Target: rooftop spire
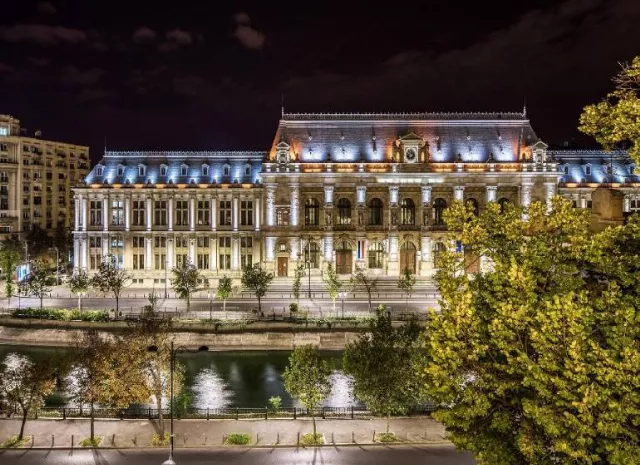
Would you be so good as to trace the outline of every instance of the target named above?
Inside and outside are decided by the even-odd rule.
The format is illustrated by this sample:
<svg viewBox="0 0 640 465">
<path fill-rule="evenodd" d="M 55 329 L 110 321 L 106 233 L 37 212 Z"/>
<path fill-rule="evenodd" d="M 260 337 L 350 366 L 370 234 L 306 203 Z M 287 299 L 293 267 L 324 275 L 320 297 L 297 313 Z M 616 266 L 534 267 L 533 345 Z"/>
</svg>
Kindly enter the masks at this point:
<svg viewBox="0 0 640 465">
<path fill-rule="evenodd" d="M 526 98 L 526 96 L 524 96 L 523 99 L 523 117 L 526 118 L 527 116 Z"/>
</svg>

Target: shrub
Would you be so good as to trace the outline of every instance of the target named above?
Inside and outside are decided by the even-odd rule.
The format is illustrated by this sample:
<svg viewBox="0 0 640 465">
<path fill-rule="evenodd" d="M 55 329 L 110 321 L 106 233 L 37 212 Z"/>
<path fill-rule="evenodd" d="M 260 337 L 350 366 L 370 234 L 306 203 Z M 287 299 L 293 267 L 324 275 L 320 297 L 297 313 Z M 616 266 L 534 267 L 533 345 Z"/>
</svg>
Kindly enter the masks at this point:
<svg viewBox="0 0 640 465">
<path fill-rule="evenodd" d="M 241 445 L 245 445 L 249 443 L 250 439 L 249 434 L 245 433 L 230 433 L 225 439 L 224 444 Z"/>
<path fill-rule="evenodd" d="M 5 442 L 0 445 L 1 448 L 17 448 L 26 446 L 30 443 L 31 439 L 29 438 L 24 438 L 20 441 L 17 436 L 10 436 Z"/>
<path fill-rule="evenodd" d="M 268 401 L 270 405 L 270 408 L 272 412 L 276 412 L 280 410 L 282 407 L 282 400 L 280 396 L 271 396 Z"/>
<path fill-rule="evenodd" d="M 292 302 L 291 304 L 290 302 L 289 308 L 290 312 L 294 313 L 299 311 L 299 307 L 298 303 Z"/>
<path fill-rule="evenodd" d="M 383 443 L 398 442 L 398 439 L 399 440 L 395 434 L 396 433 L 391 432 L 387 433 L 388 432 L 384 432 L 382 433 L 378 433 L 376 436 L 376 441 L 379 442 Z"/>
<path fill-rule="evenodd" d="M 314 434 L 312 433 L 308 433 L 301 436 L 300 440 L 300 444 L 304 446 L 322 445 L 325 443 L 323 434 L 319 433 Z"/>
<path fill-rule="evenodd" d="M 159 434 L 155 433 L 153 437 L 151 443 L 152 446 L 166 446 L 170 444 L 170 434 L 165 432 L 164 437 L 161 438 Z"/>
<path fill-rule="evenodd" d="M 57 321 L 66 321 L 79 320 L 93 322 L 104 322 L 109 321 L 109 314 L 105 311 L 85 311 L 81 313 L 79 310 L 53 309 L 25 308 L 27 309 L 17 309 L 12 312 L 12 316 L 16 318 L 28 318 L 47 319 Z"/>
<path fill-rule="evenodd" d="M 99 447 L 101 443 L 102 439 L 101 437 L 96 437 L 92 440 L 91 438 L 85 438 L 80 441 L 79 445 L 83 447 Z"/>
</svg>

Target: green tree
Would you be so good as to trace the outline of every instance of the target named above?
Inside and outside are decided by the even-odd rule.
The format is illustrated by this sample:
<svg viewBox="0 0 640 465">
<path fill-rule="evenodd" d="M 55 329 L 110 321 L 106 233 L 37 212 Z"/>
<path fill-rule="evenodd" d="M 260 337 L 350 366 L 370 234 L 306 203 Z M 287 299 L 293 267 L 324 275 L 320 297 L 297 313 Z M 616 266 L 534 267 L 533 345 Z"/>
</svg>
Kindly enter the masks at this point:
<svg viewBox="0 0 640 465">
<path fill-rule="evenodd" d="M 82 297 L 87 293 L 89 289 L 90 281 L 85 271 L 83 270 L 79 270 L 74 274 L 70 280 L 69 284 L 71 292 L 72 292 L 78 296 L 78 307 L 80 312 L 82 312 Z"/>
<path fill-rule="evenodd" d="M 325 271 L 322 276 L 322 279 L 326 289 L 330 297 L 333 301 L 333 312 L 335 313 L 336 310 L 335 305 L 335 301 L 342 286 L 342 282 L 338 278 L 338 276 L 332 263 L 328 263 Z"/>
<path fill-rule="evenodd" d="M 27 232 L 25 236 L 25 241 L 28 247 L 28 251 L 29 259 L 41 260 L 48 258 L 47 253 L 52 243 L 52 239 L 48 234 L 46 230 L 43 230 L 39 225 L 33 225 Z"/>
<path fill-rule="evenodd" d="M 52 240 L 52 246 L 57 248 L 62 262 L 66 264 L 65 268 L 68 268 L 69 263 L 68 260 L 69 255 L 73 247 L 73 236 L 69 228 L 68 228 L 61 225 L 56 228 Z"/>
<path fill-rule="evenodd" d="M 190 310 L 191 295 L 198 290 L 198 281 L 201 277 L 200 273 L 193 263 L 189 260 L 183 260 L 180 264 L 172 269 L 173 278 L 172 281 L 172 287 L 177 294 L 179 298 L 186 300 L 187 308 L 188 313 Z"/>
<path fill-rule="evenodd" d="M 593 137 L 608 150 L 618 147 L 622 144 L 630 145 L 629 153 L 638 165 L 640 162 L 640 56 L 636 56 L 631 63 L 622 64 L 622 69 L 614 79 L 615 89 L 604 99 L 599 103 L 586 106 L 580 118 L 580 131 Z"/>
<path fill-rule="evenodd" d="M 347 344 L 343 357 L 343 364 L 345 372 L 353 377 L 354 395 L 361 400 L 377 415 L 387 416 L 387 433 L 389 433 L 391 414 L 404 414 L 411 407 L 419 404 L 423 397 L 423 382 L 418 374 L 422 364 L 420 341 L 420 329 L 413 321 L 399 327 L 393 327 L 390 317 L 380 314 L 373 323 L 370 334 L 363 334 L 355 341 Z"/>
<path fill-rule="evenodd" d="M 226 300 L 232 295 L 233 291 L 232 279 L 228 276 L 225 275 L 219 279 L 216 295 L 216 297 L 223 300 L 223 308 L 225 320 L 227 316 L 226 309 Z"/>
<path fill-rule="evenodd" d="M 310 345 L 298 346 L 289 357 L 289 364 L 282 375 L 286 391 L 293 397 L 299 399 L 302 404 L 311 412 L 313 424 L 313 431 L 314 439 L 317 437 L 315 415 L 315 410 L 318 406 L 329 394 L 331 390 L 331 385 L 330 378 L 332 371 L 327 361 L 321 359 L 317 348 Z"/>
<path fill-rule="evenodd" d="M 399 279 L 397 285 L 400 290 L 405 294 L 406 300 L 406 309 L 408 312 L 408 301 L 410 297 L 413 292 L 416 281 L 415 275 L 411 271 L 409 268 L 405 268 L 402 275 Z"/>
<path fill-rule="evenodd" d="M 368 301 L 368 306 L 369 312 L 372 312 L 372 293 L 377 290 L 378 278 L 374 275 L 371 274 L 364 269 L 359 267 L 355 271 L 350 278 L 350 283 L 354 293 L 359 290 L 363 290 L 367 293 Z"/>
<path fill-rule="evenodd" d="M 241 282 L 244 287 L 253 291 L 258 299 L 258 310 L 261 314 L 261 299 L 266 293 L 274 277 L 274 274 L 265 270 L 260 264 L 257 263 L 252 266 L 244 267 L 242 275 Z"/>
<path fill-rule="evenodd" d="M 639 287 L 640 219 L 632 217 L 627 224 L 595 233 L 588 230 L 589 214 L 573 208 L 570 202 L 556 197 L 548 214 L 545 205 L 535 201 L 527 210 L 528 220 L 522 218 L 523 208 L 510 208 L 501 213 L 499 205 L 491 202 L 480 216 L 456 202 L 445 213 L 450 237 L 492 262 L 491 271 L 471 276 L 464 272 L 464 252 L 445 251 L 435 279 L 441 295 L 441 310 L 431 314 L 425 341 L 428 363 L 424 369 L 427 392 L 440 408 L 433 416 L 444 423 L 450 440 L 460 448 L 472 451 L 485 465 L 537 464 L 621 464 L 640 463 L 640 328 L 638 321 L 640 301 Z"/>
<path fill-rule="evenodd" d="M 43 309 L 43 300 L 45 296 L 49 295 L 55 282 L 53 271 L 49 264 L 43 260 L 37 260 L 31 273 L 25 280 L 26 288 L 28 293 L 39 298 L 40 302 L 40 309 Z"/>
<path fill-rule="evenodd" d="M 25 426 L 28 416 L 43 406 L 46 396 L 52 393 L 55 387 L 55 364 L 49 359 L 42 362 L 34 362 L 24 355 L 10 352 L 3 360 L 0 373 L 0 400 L 8 407 L 16 406 L 22 417 L 20 431 L 18 437 L 19 442 L 23 439 Z"/>
<path fill-rule="evenodd" d="M 95 275 L 91 279 L 91 285 L 97 289 L 104 293 L 112 292 L 116 301 L 116 315 L 119 311 L 119 298 L 122 291 L 127 285 L 131 277 L 125 270 L 116 263 L 116 259 L 112 254 L 107 254 L 102 260 Z"/>
<path fill-rule="evenodd" d="M 294 270 L 294 277 L 292 289 L 293 293 L 297 303 L 299 302 L 301 286 L 302 282 L 302 278 L 304 274 L 304 263 L 298 263 Z"/>
<path fill-rule="evenodd" d="M 23 255 L 24 249 L 19 239 L 16 235 L 12 235 L 0 243 L 0 266 L 5 278 L 5 291 L 8 301 L 8 306 L 10 306 L 11 297 L 14 291 L 13 274 Z"/>
<path fill-rule="evenodd" d="M 95 406 L 99 404 L 105 407 L 116 408 L 126 408 L 133 403 L 142 403 L 149 399 L 150 393 L 144 368 L 148 355 L 147 347 L 142 346 L 133 338 L 120 336 L 108 340 L 95 331 L 86 331 L 74 346 L 72 367 L 68 380 L 68 391 L 72 400 L 80 404 L 88 404 L 90 409 L 90 437 L 91 443 L 95 443 Z"/>
</svg>

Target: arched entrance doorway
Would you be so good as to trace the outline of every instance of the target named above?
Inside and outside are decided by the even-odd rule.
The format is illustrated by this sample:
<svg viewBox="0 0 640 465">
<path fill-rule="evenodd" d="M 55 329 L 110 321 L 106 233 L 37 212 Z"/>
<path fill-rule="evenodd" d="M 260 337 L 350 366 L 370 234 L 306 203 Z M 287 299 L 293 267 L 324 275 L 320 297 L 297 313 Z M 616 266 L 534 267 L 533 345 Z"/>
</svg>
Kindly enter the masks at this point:
<svg viewBox="0 0 640 465">
<path fill-rule="evenodd" d="M 403 273 L 407 269 L 413 274 L 415 274 L 416 268 L 416 248 L 414 244 L 410 242 L 406 242 L 401 246 L 400 257 L 400 272 Z"/>
<path fill-rule="evenodd" d="M 352 249 L 350 243 L 346 241 L 342 241 L 337 244 L 336 250 L 336 272 L 339 274 L 351 274 L 352 270 Z"/>
</svg>

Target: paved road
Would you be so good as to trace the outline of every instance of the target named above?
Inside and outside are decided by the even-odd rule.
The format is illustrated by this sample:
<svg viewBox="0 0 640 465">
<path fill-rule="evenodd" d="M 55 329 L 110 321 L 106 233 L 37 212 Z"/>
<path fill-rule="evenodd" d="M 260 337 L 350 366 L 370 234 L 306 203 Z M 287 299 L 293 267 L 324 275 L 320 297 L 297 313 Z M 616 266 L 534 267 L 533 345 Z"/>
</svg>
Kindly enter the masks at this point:
<svg viewBox="0 0 640 465">
<path fill-rule="evenodd" d="M 210 465 L 216 463 L 222 463 L 230 465 L 309 465 L 381 465 L 385 464 L 420 465 L 471 465 L 476 463 L 469 454 L 456 452 L 452 446 L 397 446 L 391 447 L 373 446 L 351 447 L 332 447 L 301 449 L 289 448 L 263 449 L 229 449 L 217 448 L 202 450 L 177 450 L 174 459 L 178 465 Z M 77 465 L 159 465 L 168 457 L 165 450 L 68 450 L 0 451 L 0 462 L 8 464 L 31 465 L 45 464 L 50 465 L 72 464 Z"/>
</svg>

